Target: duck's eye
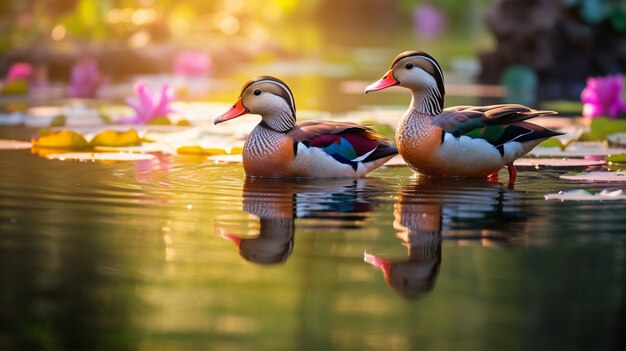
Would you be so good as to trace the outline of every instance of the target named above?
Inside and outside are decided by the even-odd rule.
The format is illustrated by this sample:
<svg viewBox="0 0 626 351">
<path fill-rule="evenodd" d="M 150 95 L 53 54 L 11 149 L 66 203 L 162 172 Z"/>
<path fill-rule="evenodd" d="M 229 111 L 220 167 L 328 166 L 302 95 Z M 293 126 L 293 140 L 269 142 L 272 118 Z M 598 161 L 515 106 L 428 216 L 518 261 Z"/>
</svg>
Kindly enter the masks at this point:
<svg viewBox="0 0 626 351">
<path fill-rule="evenodd" d="M 261 90 L 259 89 L 255 89 L 257 90 L 254 90 L 253 94 L 257 96 L 259 96 L 261 94 Z"/>
<path fill-rule="evenodd" d="M 409 70 L 413 68 L 415 66 L 411 63 L 407 63 L 405 66 L 406 69 Z"/>
</svg>

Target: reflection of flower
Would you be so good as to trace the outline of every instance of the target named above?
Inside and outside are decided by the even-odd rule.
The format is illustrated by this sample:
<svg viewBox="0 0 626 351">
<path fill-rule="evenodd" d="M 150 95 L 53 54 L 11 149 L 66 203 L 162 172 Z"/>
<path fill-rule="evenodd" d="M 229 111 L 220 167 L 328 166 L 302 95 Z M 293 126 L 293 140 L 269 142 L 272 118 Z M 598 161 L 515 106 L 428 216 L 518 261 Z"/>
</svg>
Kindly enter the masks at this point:
<svg viewBox="0 0 626 351">
<path fill-rule="evenodd" d="M 120 119 L 118 122 L 122 123 L 145 124 L 158 117 L 166 117 L 172 110 L 169 105 L 174 101 L 175 97 L 174 90 L 167 84 L 163 84 L 159 92 L 154 92 L 143 80 L 136 83 L 135 88 L 136 98 L 127 100 L 129 104 L 135 111 L 135 115 Z"/>
<path fill-rule="evenodd" d="M 9 70 L 6 77 L 6 81 L 9 82 L 20 80 L 28 82 L 32 82 L 34 79 L 34 70 L 31 64 L 26 63 L 22 62 L 17 62 L 12 65 Z"/>
<path fill-rule="evenodd" d="M 581 100 L 584 104 L 583 109 L 583 116 L 591 118 L 601 116 L 614 118 L 626 114 L 626 103 L 621 98 L 623 86 L 623 81 L 621 75 L 612 75 L 603 77 L 589 77 L 587 80 L 587 85 L 581 93 Z"/>
<path fill-rule="evenodd" d="M 71 79 L 71 85 L 69 89 L 69 94 L 71 97 L 86 98 L 90 98 L 95 96 L 97 90 L 103 81 L 103 78 L 99 70 L 97 62 L 93 59 L 83 59 L 72 66 Z"/>
<path fill-rule="evenodd" d="M 425 4 L 416 6 L 413 12 L 413 21 L 414 31 L 417 36 L 421 38 L 428 39 L 435 37 L 440 34 L 445 26 L 445 19 L 441 11 L 432 5 Z"/>
<path fill-rule="evenodd" d="M 212 67 L 212 63 L 210 57 L 206 53 L 199 51 L 190 51 L 185 51 L 177 55 L 175 59 L 173 68 L 175 74 L 185 76 L 201 76 L 209 74 Z"/>
</svg>

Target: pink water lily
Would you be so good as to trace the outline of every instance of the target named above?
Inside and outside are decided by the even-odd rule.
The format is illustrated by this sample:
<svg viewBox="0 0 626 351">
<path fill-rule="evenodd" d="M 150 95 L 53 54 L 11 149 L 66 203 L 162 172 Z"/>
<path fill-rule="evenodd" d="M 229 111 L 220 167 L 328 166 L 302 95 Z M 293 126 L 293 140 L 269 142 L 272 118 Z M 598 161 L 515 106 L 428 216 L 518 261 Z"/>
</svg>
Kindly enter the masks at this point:
<svg viewBox="0 0 626 351">
<path fill-rule="evenodd" d="M 184 51 L 177 55 L 174 61 L 173 69 L 175 74 L 185 76 L 202 76 L 207 75 L 211 72 L 212 64 L 210 57 L 205 52 L 189 50 L 188 51 Z"/>
<path fill-rule="evenodd" d="M 135 115 L 120 119 L 118 122 L 128 124 L 146 124 L 158 117 L 166 117 L 169 113 L 174 111 L 170 108 L 170 104 L 175 101 L 175 91 L 167 84 L 163 84 L 159 92 L 154 92 L 144 81 L 138 81 L 135 86 L 135 90 L 136 98 L 132 99 L 128 99 L 128 104 L 135 110 Z"/>
<path fill-rule="evenodd" d="M 621 76 L 617 74 L 601 77 L 589 77 L 587 80 L 587 85 L 581 93 L 581 101 L 584 103 L 583 108 L 583 116 L 588 118 L 599 117 L 608 117 L 613 118 L 626 116 L 626 103 L 622 100 L 623 80 Z"/>
<path fill-rule="evenodd" d="M 28 63 L 22 62 L 17 62 L 10 67 L 6 77 L 6 81 L 9 82 L 20 80 L 28 82 L 33 82 L 35 77 L 35 73 L 32 65 Z"/>
<path fill-rule="evenodd" d="M 98 63 L 93 59 L 83 59 L 73 65 L 71 73 L 71 85 L 68 92 L 71 97 L 82 98 L 91 98 L 95 97 L 97 91 L 101 84 L 103 83 L 104 79 L 103 75 L 99 72 Z"/>
</svg>

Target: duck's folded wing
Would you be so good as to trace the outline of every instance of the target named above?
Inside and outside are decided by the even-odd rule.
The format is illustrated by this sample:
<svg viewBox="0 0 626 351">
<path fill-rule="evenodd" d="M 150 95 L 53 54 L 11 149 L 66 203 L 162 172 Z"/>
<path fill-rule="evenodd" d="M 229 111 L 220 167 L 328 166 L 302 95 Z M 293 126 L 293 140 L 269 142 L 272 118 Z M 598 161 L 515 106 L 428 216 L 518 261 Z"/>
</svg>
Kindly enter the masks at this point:
<svg viewBox="0 0 626 351">
<path fill-rule="evenodd" d="M 478 106 L 458 106 L 447 109 L 433 119 L 432 124 L 436 125 L 456 137 L 463 136 L 483 139 L 496 146 L 500 146 L 510 141 L 516 141 L 521 142 L 549 137 L 562 134 L 537 125 L 525 122 L 525 120 L 539 116 L 556 114 L 555 112 L 534 110 L 522 105 L 509 104 L 502 105 Z"/>
<path fill-rule="evenodd" d="M 300 124 L 287 134 L 294 140 L 294 147 L 297 153 L 297 144 L 300 143 L 307 147 L 314 147 L 319 148 L 339 161 L 365 162 L 369 159 L 375 159 L 390 155 L 397 154 L 396 148 L 391 146 L 387 139 L 370 128 L 365 126 L 347 122 L 321 121 L 309 121 Z"/>
<path fill-rule="evenodd" d="M 468 133 L 475 129 L 484 127 L 488 125 L 507 125 L 533 118 L 538 116 L 542 116 L 555 114 L 555 111 L 544 111 L 534 110 L 522 105 L 512 104 L 499 104 L 501 105 L 478 106 L 458 106 L 446 109 L 432 119 L 432 124 L 437 126 L 450 133 L 458 133 L 463 134 Z"/>
</svg>

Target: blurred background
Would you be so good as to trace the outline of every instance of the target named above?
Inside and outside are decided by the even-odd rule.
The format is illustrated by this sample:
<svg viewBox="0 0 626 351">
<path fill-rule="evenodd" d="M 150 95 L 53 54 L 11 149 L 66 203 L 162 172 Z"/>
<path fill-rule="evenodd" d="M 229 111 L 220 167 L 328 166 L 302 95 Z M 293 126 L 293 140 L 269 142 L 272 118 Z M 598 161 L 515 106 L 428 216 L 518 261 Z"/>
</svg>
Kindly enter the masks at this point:
<svg viewBox="0 0 626 351">
<path fill-rule="evenodd" d="M 262 74 L 273 74 L 296 86 L 299 105 L 306 108 L 337 110 L 354 108 L 357 103 L 348 96 L 346 102 L 335 103 L 337 93 L 360 93 L 363 83 L 381 76 L 394 56 L 405 50 L 424 50 L 436 57 L 446 72 L 451 95 L 497 97 L 507 94 L 510 101 L 532 104 L 544 100 L 577 100 L 588 76 L 626 72 L 626 0 L 471 0 L 460 2 L 453 0 L 426 1 L 414 0 L 379 1 L 375 0 L 269 0 L 265 1 L 241 0 L 185 1 L 157 0 L 21 0 L 0 2 L 0 73 L 4 78 L 14 62 L 27 62 L 33 65 L 36 78 L 43 82 L 68 82 L 73 64 L 86 57 L 95 59 L 110 83 L 129 81 L 138 75 L 168 74 L 174 72 L 176 57 L 188 50 L 206 55 L 205 69 L 195 74 L 212 78 L 211 88 L 201 93 L 204 100 L 230 101 L 246 79 Z M 487 85 L 486 91 L 470 84 L 454 89 L 457 84 L 478 83 Z M 505 91 L 488 89 L 492 84 L 508 87 Z M 387 98 L 377 96 L 369 100 L 375 104 Z M 339 88 L 326 95 L 328 85 Z M 390 103 L 406 103 L 391 98 Z"/>
</svg>

